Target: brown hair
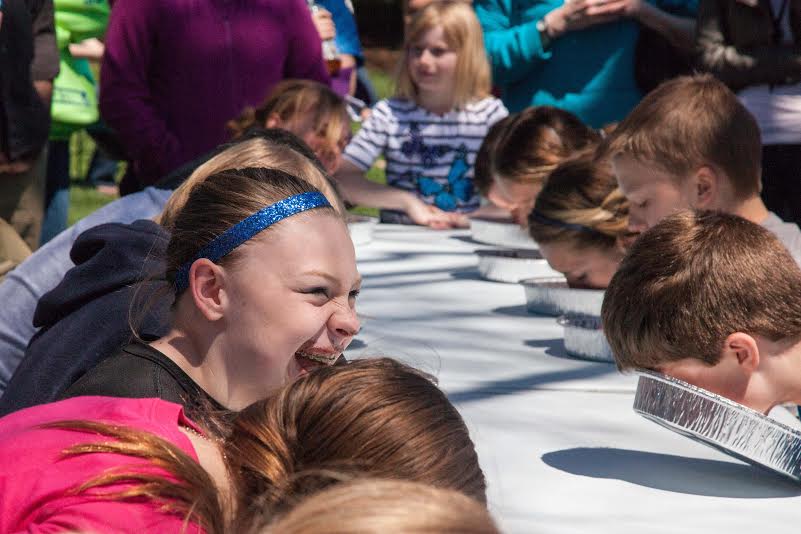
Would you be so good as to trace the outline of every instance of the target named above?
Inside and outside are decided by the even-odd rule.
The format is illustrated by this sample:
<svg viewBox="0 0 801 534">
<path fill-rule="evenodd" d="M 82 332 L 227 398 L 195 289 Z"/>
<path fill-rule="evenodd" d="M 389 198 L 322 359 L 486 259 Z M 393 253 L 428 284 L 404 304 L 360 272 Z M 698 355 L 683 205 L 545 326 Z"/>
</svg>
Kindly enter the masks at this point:
<svg viewBox="0 0 801 534">
<path fill-rule="evenodd" d="M 262 522 L 266 516 L 284 511 L 301 498 L 341 481 L 343 477 L 369 476 L 415 481 L 462 492 L 480 502 L 486 503 L 486 483 L 465 423 L 447 397 L 424 374 L 389 358 L 354 361 L 346 365 L 318 368 L 237 414 L 222 447 L 233 489 L 235 516 L 229 526 L 224 523 L 219 494 L 207 473 L 176 445 L 142 431 L 89 422 L 62 422 L 47 426 L 83 430 L 117 439 L 113 441 L 79 445 L 66 450 L 64 454 L 84 454 L 94 452 L 118 453 L 147 459 L 168 472 L 171 477 L 135 475 L 122 470 L 107 473 L 82 485 L 77 492 L 125 481 L 141 482 L 124 493 L 95 493 L 111 499 L 146 498 L 167 507 L 171 513 L 182 513 L 211 533 L 245 531 Z"/>
<path fill-rule="evenodd" d="M 503 179 L 518 183 L 527 183 L 542 184 L 559 163 L 573 155 L 578 151 L 597 144 L 601 139 L 601 134 L 585 125 L 572 113 L 550 106 L 529 107 L 516 115 L 505 127 L 493 159 L 492 173 L 496 179 Z"/>
<path fill-rule="evenodd" d="M 446 44 L 458 54 L 453 101 L 453 106 L 461 108 L 472 102 L 489 96 L 491 87 L 490 66 L 484 46 L 482 28 L 469 2 L 456 0 L 439 0 L 428 5 L 419 12 L 410 23 L 407 29 L 403 53 L 396 79 L 395 98 L 417 101 L 417 90 L 409 72 L 409 63 L 413 48 L 427 32 L 441 26 Z"/>
<path fill-rule="evenodd" d="M 227 127 L 235 140 L 254 127 L 265 127 L 269 118 L 274 115 L 283 123 L 281 127 L 299 135 L 304 132 L 298 131 L 301 122 L 311 125 L 319 136 L 326 140 L 327 150 L 334 151 L 341 141 L 341 132 L 349 126 L 349 118 L 344 100 L 329 87 L 318 82 L 302 79 L 290 79 L 279 82 L 260 106 L 246 108 L 239 117 L 228 122 Z"/>
<path fill-rule="evenodd" d="M 719 213 L 686 211 L 667 217 L 643 234 L 631 248 L 607 288 L 602 308 L 603 327 L 620 369 L 641 368 L 655 369 L 664 363 L 692 357 L 711 365 L 718 363 L 725 339 L 734 331 L 763 336 L 774 341 L 801 336 L 801 271 L 785 248 L 771 232 L 738 216 Z"/>
<path fill-rule="evenodd" d="M 199 166 L 170 196 L 156 222 L 169 230 L 173 227 L 176 218 L 186 203 L 190 192 L 195 186 L 214 174 L 227 169 L 253 167 L 271 167 L 302 178 L 324 194 L 337 212 L 344 216 L 346 211 L 342 199 L 327 177 L 315 163 L 290 146 L 284 143 L 273 142 L 263 137 L 257 137 L 232 145 Z"/>
<path fill-rule="evenodd" d="M 476 155 L 474 170 L 474 177 L 473 181 L 476 188 L 481 195 L 486 197 L 493 182 L 493 176 L 492 172 L 494 157 L 500 139 L 508 126 L 514 119 L 516 115 L 508 115 L 491 126 L 486 135 Z"/>
<path fill-rule="evenodd" d="M 214 239 L 241 221 L 265 207 L 285 198 L 302 193 L 319 191 L 302 176 L 296 177 L 281 170 L 266 168 L 246 168 L 225 170 L 211 175 L 191 188 L 186 202 L 173 221 L 166 257 L 167 279 L 173 283 L 179 267 L 194 259 L 196 254 Z M 241 250 L 237 248 L 220 260 L 219 264 L 234 263 Z M 336 215 L 343 225 L 344 221 L 331 207 L 317 207 L 312 212 L 323 210 Z M 308 211 L 292 217 L 308 216 Z M 263 231 L 270 232 L 272 226 Z"/>
<path fill-rule="evenodd" d="M 607 249 L 617 247 L 619 238 L 628 235 L 628 202 L 618 187 L 608 161 L 596 159 L 593 151 L 588 151 L 560 164 L 550 175 L 538 196 L 528 220 L 529 233 L 536 242 L 543 243 L 566 241 L 579 248 L 589 247 Z"/>
<path fill-rule="evenodd" d="M 358 479 L 343 483 L 306 498 L 284 516 L 261 530 L 261 534 L 381 534 L 390 532 L 410 534 L 423 534 L 453 532 L 468 534 L 500 534 L 485 506 L 456 491 L 433 487 L 422 483 L 394 480 Z"/>
<path fill-rule="evenodd" d="M 744 200 L 760 192 L 761 160 L 761 141 L 759 128 L 755 119 L 730 89 L 711 75 L 695 75 L 675 78 L 662 84 L 646 96 L 609 136 L 603 150 L 610 157 L 622 155 L 655 165 L 670 173 L 679 182 L 701 166 L 710 165 L 724 172 L 730 181 L 737 199 Z"/>
</svg>

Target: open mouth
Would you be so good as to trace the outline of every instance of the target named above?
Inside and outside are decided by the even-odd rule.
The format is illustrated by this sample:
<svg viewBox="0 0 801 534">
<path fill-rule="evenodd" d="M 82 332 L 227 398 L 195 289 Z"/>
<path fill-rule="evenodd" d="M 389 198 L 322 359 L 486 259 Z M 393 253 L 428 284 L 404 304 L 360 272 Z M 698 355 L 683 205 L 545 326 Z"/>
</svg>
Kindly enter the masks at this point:
<svg viewBox="0 0 801 534">
<path fill-rule="evenodd" d="M 331 352 L 309 352 L 300 350 L 296 352 L 296 356 L 302 360 L 307 360 L 323 366 L 331 366 L 338 360 L 341 355 L 341 351 Z"/>
</svg>

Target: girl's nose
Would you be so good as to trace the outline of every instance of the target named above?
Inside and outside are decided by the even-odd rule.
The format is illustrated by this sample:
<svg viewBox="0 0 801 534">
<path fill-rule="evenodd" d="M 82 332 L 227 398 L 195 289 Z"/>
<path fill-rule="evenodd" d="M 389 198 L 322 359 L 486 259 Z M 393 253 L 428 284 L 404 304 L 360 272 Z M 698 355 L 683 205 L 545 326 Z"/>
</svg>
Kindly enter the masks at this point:
<svg viewBox="0 0 801 534">
<path fill-rule="evenodd" d="M 329 326 L 340 336 L 347 338 L 355 336 L 360 331 L 360 321 L 354 308 L 348 306 L 341 308 L 334 312 L 330 319 Z"/>
</svg>

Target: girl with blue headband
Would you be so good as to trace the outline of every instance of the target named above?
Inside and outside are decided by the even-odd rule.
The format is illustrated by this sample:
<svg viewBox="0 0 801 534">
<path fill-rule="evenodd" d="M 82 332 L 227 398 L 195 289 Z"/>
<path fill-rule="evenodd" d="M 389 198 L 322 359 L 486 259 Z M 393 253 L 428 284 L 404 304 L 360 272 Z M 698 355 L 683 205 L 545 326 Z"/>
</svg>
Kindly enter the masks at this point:
<svg viewBox="0 0 801 534">
<path fill-rule="evenodd" d="M 88 372 L 68 390 L 64 396 L 101 395 L 128 397 L 157 397 L 185 405 L 190 411 L 210 405 L 219 409 L 240 410 L 286 382 L 314 368 L 335 363 L 360 327 L 354 308 L 360 284 L 353 246 L 345 223 L 323 194 L 305 181 L 275 169 L 242 169 L 218 172 L 195 186 L 171 227 L 171 238 L 167 247 L 166 270 L 175 295 L 170 330 L 166 335 L 149 343 L 132 343 Z"/>
<path fill-rule="evenodd" d="M 620 191 L 608 162 L 595 159 L 594 150 L 589 150 L 573 159 L 561 163 L 548 177 L 528 217 L 529 234 L 539 245 L 540 251 L 553 269 L 563 273 L 571 287 L 601 289 L 606 287 L 617 269 L 631 236 L 627 229 L 628 219 L 628 203 Z"/>
</svg>

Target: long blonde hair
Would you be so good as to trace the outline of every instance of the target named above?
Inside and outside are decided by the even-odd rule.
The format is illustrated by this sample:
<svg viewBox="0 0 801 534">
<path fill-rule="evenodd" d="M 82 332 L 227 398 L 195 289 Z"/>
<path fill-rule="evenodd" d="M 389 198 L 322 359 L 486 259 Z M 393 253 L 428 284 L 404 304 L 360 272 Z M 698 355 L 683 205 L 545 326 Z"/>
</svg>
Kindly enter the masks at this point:
<svg viewBox="0 0 801 534">
<path fill-rule="evenodd" d="M 430 3 L 414 17 L 407 30 L 403 53 L 396 78 L 395 98 L 416 101 L 418 92 L 409 72 L 409 64 L 413 46 L 417 44 L 427 32 L 441 26 L 446 44 L 458 53 L 453 101 L 453 106 L 462 108 L 469 103 L 486 97 L 490 94 L 491 84 L 490 65 L 485 51 L 481 26 L 469 2 L 457 0 L 444 0 Z"/>
<path fill-rule="evenodd" d="M 371 479 L 367 478 L 349 481 L 315 494 L 303 500 L 287 514 L 260 530 L 261 534 L 380 534 L 386 533 L 423 534 L 453 532 L 464 534 L 501 534 L 485 506 L 459 492 L 410 481 Z"/>
<path fill-rule="evenodd" d="M 589 150 L 561 164 L 551 173 L 537 199 L 528 220 L 530 233 L 533 239 L 541 244 L 559 241 L 568 241 L 575 246 L 608 249 L 618 246 L 620 239 L 628 236 L 628 202 L 618 187 L 608 160 L 595 158 L 594 150 Z"/>
<path fill-rule="evenodd" d="M 343 216 L 346 212 L 342 199 L 330 180 L 310 159 L 286 144 L 272 142 L 262 137 L 255 138 L 233 144 L 198 167 L 170 196 L 161 213 L 156 219 L 157 223 L 170 230 L 177 216 L 186 203 L 192 189 L 213 174 L 227 169 L 255 167 L 269 167 L 279 169 L 292 175 L 301 177 L 323 193 L 337 212 Z"/>
</svg>

